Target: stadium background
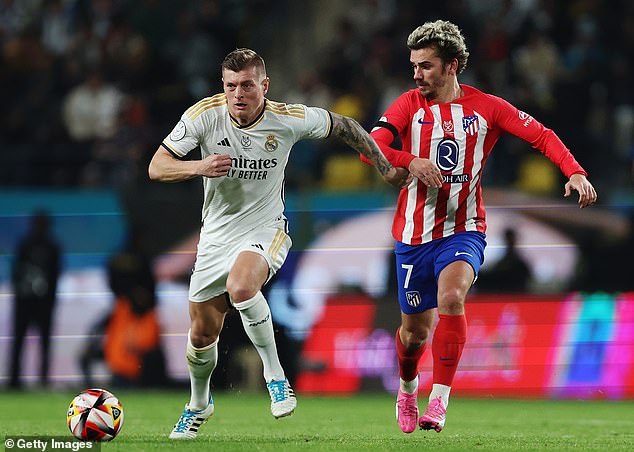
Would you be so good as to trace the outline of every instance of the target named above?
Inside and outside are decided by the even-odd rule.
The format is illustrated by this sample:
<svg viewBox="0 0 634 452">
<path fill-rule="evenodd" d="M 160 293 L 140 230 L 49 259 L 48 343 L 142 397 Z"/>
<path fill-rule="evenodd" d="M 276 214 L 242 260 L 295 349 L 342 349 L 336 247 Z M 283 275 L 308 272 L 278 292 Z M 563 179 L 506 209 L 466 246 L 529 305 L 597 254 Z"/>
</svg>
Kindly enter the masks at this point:
<svg viewBox="0 0 634 452">
<path fill-rule="evenodd" d="M 544 397 L 634 398 L 634 279 L 627 257 L 632 254 L 634 105 L 631 81 L 634 47 L 634 7 L 627 1 L 451 1 L 423 6 L 413 1 L 188 1 L 73 1 L 5 1 L 0 5 L 2 129 L 0 149 L 0 385 L 7 381 L 11 326 L 10 268 L 15 248 L 34 209 L 45 208 L 53 214 L 55 235 L 64 248 L 64 267 L 55 319 L 51 376 L 54 386 L 75 388 L 82 384 L 76 359 L 93 323 L 113 304 L 103 268 L 109 257 L 122 246 L 130 229 L 141 229 L 150 244 L 159 285 L 159 305 L 170 375 L 176 380 L 186 378 L 183 345 L 187 325 L 185 277 L 191 265 L 200 213 L 201 189 L 199 180 L 173 185 L 150 184 L 146 176 L 147 163 L 160 141 L 171 129 L 182 111 L 201 97 L 220 91 L 219 64 L 226 52 L 238 46 L 252 47 L 264 56 L 271 79 L 270 99 L 321 106 L 356 118 L 368 129 L 396 95 L 412 86 L 405 37 L 422 21 L 440 18 L 453 20 L 463 28 L 472 57 L 460 81 L 504 97 L 555 130 L 588 170 L 601 198 L 598 206 L 580 212 L 573 201 L 561 201 L 563 179 L 540 154 L 510 137 L 499 142 L 484 174 L 490 226 L 486 270 L 504 250 L 502 235 L 506 226 L 518 231 L 520 251 L 532 267 L 533 277 L 525 293 L 493 294 L 475 288 L 468 307 L 470 337 L 456 382 L 457 391 L 478 395 L 524 395 Z M 398 318 L 391 278 L 389 221 L 397 193 L 385 186 L 346 147 L 330 141 L 298 143 L 287 170 L 287 206 L 295 248 L 269 296 L 275 318 L 291 327 L 295 338 L 305 340 L 305 366 L 297 390 L 318 393 L 394 390 L 397 375 L 392 339 Z M 226 333 L 236 341 L 229 364 L 236 387 L 253 389 L 259 377 L 257 362 L 233 330 Z M 37 386 L 37 334 L 28 338 L 23 372 L 27 384 Z M 86 113 L 80 97 L 86 80 L 101 91 L 104 101 L 94 116 Z M 108 382 L 108 370 L 104 367 L 98 377 Z"/>
</svg>

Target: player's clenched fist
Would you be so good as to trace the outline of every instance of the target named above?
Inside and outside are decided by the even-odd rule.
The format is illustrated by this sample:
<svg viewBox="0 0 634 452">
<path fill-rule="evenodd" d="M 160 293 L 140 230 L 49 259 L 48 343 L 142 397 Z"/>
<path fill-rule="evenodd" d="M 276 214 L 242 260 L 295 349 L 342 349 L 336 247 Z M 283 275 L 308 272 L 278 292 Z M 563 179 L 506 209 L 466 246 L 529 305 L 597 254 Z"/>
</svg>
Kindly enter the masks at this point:
<svg viewBox="0 0 634 452">
<path fill-rule="evenodd" d="M 217 177 L 226 176 L 231 166 L 231 159 L 229 155 L 225 154 L 213 154 L 201 160 L 199 170 L 200 175 L 208 177 Z"/>
</svg>

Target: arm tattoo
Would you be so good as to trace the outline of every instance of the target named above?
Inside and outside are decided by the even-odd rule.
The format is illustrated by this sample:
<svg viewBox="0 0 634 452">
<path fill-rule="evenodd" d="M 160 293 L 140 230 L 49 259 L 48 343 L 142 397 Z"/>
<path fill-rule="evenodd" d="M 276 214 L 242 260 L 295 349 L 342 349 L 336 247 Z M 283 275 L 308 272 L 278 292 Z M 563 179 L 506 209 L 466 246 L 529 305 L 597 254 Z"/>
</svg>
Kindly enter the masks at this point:
<svg viewBox="0 0 634 452">
<path fill-rule="evenodd" d="M 381 175 L 385 175 L 393 167 L 386 158 L 376 143 L 357 121 L 351 118 L 337 114 L 332 113 L 333 123 L 333 133 L 343 141 L 372 162 Z"/>
</svg>

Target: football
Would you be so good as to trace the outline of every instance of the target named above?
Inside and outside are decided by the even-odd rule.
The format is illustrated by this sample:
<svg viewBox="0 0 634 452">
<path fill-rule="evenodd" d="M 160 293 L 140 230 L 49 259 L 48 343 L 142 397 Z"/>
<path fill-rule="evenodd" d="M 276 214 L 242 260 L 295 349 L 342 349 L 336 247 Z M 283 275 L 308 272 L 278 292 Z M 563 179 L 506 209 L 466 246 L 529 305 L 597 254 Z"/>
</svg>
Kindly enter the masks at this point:
<svg viewBox="0 0 634 452">
<path fill-rule="evenodd" d="M 67 422 L 70 430 L 75 437 L 84 441 L 109 441 L 115 438 L 122 428 L 124 416 L 122 405 L 116 397 L 108 391 L 103 389 L 87 389 L 78 394 L 71 402 L 67 414 Z"/>
</svg>

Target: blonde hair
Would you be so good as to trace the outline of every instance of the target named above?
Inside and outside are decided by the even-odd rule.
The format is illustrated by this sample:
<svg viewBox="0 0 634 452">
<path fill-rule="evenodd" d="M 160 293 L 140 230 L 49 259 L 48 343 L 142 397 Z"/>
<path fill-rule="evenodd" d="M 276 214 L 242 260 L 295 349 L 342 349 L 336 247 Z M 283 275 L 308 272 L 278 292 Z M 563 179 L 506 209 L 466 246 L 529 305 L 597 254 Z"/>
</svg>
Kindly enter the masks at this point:
<svg viewBox="0 0 634 452">
<path fill-rule="evenodd" d="M 469 54 L 462 34 L 458 26 L 448 21 L 438 20 L 433 22 L 427 22 L 412 31 L 407 40 L 407 45 L 410 50 L 417 50 L 430 47 L 435 48 L 438 55 L 444 63 L 449 63 L 455 58 L 458 62 L 457 74 L 461 73 L 466 67 Z"/>
</svg>

